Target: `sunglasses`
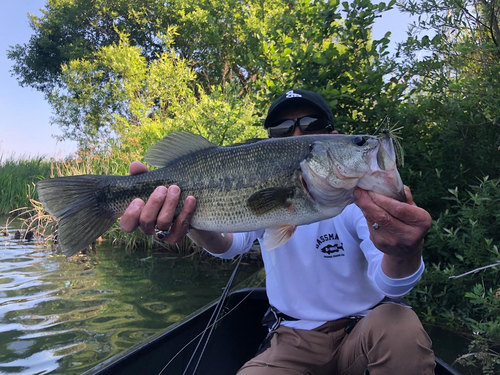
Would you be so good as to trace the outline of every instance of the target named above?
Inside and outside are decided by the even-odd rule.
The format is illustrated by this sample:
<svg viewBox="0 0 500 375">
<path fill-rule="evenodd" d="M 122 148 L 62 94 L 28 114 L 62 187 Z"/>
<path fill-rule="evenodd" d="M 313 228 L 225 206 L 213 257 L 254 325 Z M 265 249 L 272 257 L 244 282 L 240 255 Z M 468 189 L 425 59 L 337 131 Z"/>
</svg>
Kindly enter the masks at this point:
<svg viewBox="0 0 500 375">
<path fill-rule="evenodd" d="M 326 118 L 318 118 L 306 116 L 298 118 L 283 120 L 279 120 L 271 123 L 268 128 L 268 133 L 270 137 L 277 138 L 282 137 L 286 137 L 292 134 L 297 126 L 305 133 L 315 133 L 326 130 L 334 130 L 331 124 Z"/>
</svg>

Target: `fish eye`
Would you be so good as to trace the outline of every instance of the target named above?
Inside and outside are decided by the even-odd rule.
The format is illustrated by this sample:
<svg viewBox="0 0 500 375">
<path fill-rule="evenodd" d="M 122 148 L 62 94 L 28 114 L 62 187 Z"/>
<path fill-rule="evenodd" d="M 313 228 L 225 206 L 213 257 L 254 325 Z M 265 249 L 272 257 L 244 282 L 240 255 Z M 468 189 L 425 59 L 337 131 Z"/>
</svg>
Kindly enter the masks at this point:
<svg viewBox="0 0 500 375">
<path fill-rule="evenodd" d="M 353 143 L 358 146 L 362 146 L 366 143 L 366 139 L 364 137 L 357 135 L 359 136 L 355 136 L 353 140 Z"/>
</svg>

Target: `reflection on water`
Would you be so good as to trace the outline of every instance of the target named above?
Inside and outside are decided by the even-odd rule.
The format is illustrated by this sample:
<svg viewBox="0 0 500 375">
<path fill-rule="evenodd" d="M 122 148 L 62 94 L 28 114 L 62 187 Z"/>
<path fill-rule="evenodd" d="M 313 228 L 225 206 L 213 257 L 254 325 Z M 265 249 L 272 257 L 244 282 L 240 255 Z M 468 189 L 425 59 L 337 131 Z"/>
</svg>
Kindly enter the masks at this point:
<svg viewBox="0 0 500 375">
<path fill-rule="evenodd" d="M 0 374 L 79 374 L 108 358 L 136 344 L 205 305 L 219 296 L 232 271 L 233 265 L 228 263 L 224 267 L 171 257 L 159 256 L 145 258 L 145 254 L 128 254 L 125 250 L 100 247 L 96 254 L 68 259 L 34 243 L 0 236 Z M 451 364 L 460 355 L 466 353 L 467 343 L 463 338 L 428 325 L 427 330 L 433 340 L 436 355 Z M 235 285 L 256 271 L 256 267 L 241 265 Z M 465 374 L 470 373 L 456 365 Z M 15 230 L 8 228 L 12 235 Z"/>
<path fill-rule="evenodd" d="M 233 266 L 228 264 L 213 270 L 214 264 L 202 264 L 193 261 L 161 256 L 144 258 L 145 254 L 127 254 L 123 249 L 99 248 L 96 254 L 68 259 L 34 243 L 0 236 L 0 374 L 44 374 L 51 373 L 78 374 L 172 324 L 218 297 L 230 276 Z M 255 267 L 243 266 L 237 281 L 242 280 L 255 271 Z"/>
</svg>

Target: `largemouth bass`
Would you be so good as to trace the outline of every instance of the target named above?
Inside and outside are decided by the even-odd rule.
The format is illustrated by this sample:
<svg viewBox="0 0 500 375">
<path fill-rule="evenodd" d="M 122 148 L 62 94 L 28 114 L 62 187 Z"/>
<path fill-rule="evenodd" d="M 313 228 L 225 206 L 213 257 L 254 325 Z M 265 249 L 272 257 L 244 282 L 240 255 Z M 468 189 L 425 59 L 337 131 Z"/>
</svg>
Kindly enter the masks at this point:
<svg viewBox="0 0 500 375">
<path fill-rule="evenodd" d="M 192 194 L 197 200 L 196 210 L 190 225 L 197 229 L 230 233 L 265 229 L 264 240 L 267 249 L 273 249 L 289 240 L 296 227 L 336 216 L 349 204 L 355 201 L 353 193 L 356 187 L 377 192 L 401 201 L 406 201 L 403 184 L 397 169 L 392 138 L 361 135 L 308 135 L 297 137 L 264 139 L 239 145 L 220 147 L 200 136 L 189 133 L 178 132 L 165 137 L 147 152 L 145 160 L 148 164 L 162 168 L 142 174 L 129 176 L 85 175 L 46 179 L 38 183 L 39 198 L 48 212 L 59 219 L 58 234 L 59 245 L 67 256 L 72 256 L 88 246 L 106 231 L 123 213 L 132 200 L 138 197 L 146 200 L 157 186 L 177 184 L 182 192 L 176 211 L 178 215 L 186 197 Z"/>
</svg>

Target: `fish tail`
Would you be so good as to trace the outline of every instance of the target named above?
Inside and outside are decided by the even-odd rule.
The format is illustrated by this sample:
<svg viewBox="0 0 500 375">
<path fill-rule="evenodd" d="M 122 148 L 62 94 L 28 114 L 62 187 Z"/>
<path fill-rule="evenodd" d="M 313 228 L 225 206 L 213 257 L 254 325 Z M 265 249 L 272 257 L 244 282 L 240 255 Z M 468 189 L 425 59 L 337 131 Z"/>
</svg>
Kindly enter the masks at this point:
<svg viewBox="0 0 500 375">
<path fill-rule="evenodd" d="M 110 210 L 107 204 L 100 203 L 99 192 L 111 177 L 103 175 L 80 175 L 42 180 L 38 182 L 38 197 L 48 212 L 59 219 L 58 232 L 58 244 L 68 257 L 73 256 L 90 245 L 105 232 L 109 229 L 116 220 L 119 214 Z"/>
</svg>

